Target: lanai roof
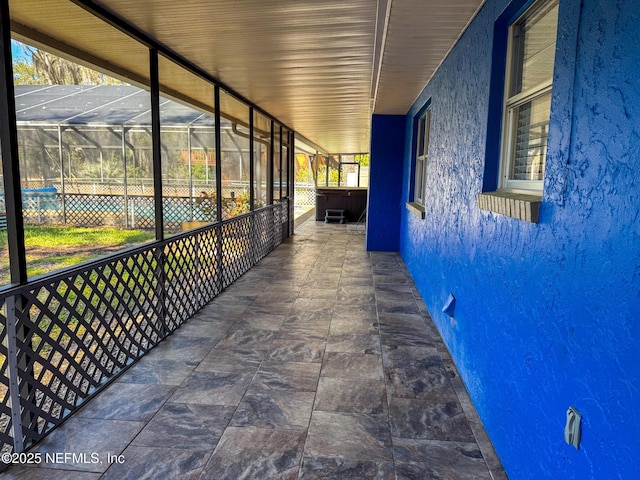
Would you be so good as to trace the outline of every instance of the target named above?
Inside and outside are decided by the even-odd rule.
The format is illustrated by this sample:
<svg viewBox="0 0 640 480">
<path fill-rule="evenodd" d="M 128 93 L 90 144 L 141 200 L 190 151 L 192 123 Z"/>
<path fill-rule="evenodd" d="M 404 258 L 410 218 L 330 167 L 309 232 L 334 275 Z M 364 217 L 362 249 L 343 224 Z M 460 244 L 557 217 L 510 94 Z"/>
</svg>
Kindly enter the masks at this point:
<svg viewBox="0 0 640 480">
<path fill-rule="evenodd" d="M 98 86 L 68 85 L 16 85 L 16 98 L 17 121 L 22 124 L 101 125 L 151 125 L 151 116 L 148 92 L 134 86 L 114 86 L 110 85 Z M 161 124 L 166 125 L 214 126 L 214 117 L 169 99 L 161 98 Z"/>
</svg>

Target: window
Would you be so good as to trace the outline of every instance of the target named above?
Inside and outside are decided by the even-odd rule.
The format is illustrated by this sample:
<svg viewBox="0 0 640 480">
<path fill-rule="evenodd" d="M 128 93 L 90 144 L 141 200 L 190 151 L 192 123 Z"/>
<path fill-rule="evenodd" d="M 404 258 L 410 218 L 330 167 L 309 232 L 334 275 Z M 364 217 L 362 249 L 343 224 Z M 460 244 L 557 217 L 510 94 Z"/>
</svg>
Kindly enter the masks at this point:
<svg viewBox="0 0 640 480">
<path fill-rule="evenodd" d="M 419 118 L 417 128 L 416 139 L 415 181 L 414 198 L 414 202 L 424 206 L 425 198 L 426 176 L 429 140 L 431 109 L 430 104 L 425 113 Z"/>
<path fill-rule="evenodd" d="M 507 70 L 506 68 L 502 153 L 500 179 L 500 187 L 504 189 L 522 190 L 533 193 L 542 191 L 546 158 L 548 130 L 550 114 L 552 84 L 558 17 L 558 0 L 536 2 L 510 25 L 507 52 Z"/>
</svg>

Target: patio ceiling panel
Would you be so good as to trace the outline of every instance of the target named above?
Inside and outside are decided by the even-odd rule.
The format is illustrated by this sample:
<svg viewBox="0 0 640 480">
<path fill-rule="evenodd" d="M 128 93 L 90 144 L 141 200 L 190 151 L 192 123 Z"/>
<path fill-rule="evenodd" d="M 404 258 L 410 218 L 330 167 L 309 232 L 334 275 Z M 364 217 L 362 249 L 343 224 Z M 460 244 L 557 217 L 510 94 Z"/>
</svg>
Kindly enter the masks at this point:
<svg viewBox="0 0 640 480">
<path fill-rule="evenodd" d="M 328 152 L 355 152 L 368 150 L 371 113 L 404 115 L 485 0 L 317 0 L 311 1 L 289 0 L 95 0 L 100 5 L 166 48 L 215 78 Z M 10 0 L 13 27 L 18 36 L 41 45 L 46 45 L 139 84 L 147 83 L 148 53 L 146 47 L 91 14 L 78 4 L 91 4 L 91 0 Z M 161 56 L 161 81 L 164 94 L 193 104 L 202 111 L 212 112 L 211 86 L 177 66 L 163 65 Z"/>
<path fill-rule="evenodd" d="M 317 0 L 309 3 L 296 0 L 229 0 L 178 2 L 174 0 L 102 0 L 102 5 L 215 77 L 324 148 L 337 151 L 366 151 L 369 147 L 370 95 L 376 16 L 376 2 L 369 0 Z"/>
<path fill-rule="evenodd" d="M 442 62 L 470 21 L 486 0 L 431 0 L 427 2 L 423 0 L 393 0 L 391 9 L 382 61 L 382 65 L 375 106 L 375 113 L 384 114 L 405 114 Z M 428 7 L 423 6 L 428 3 Z"/>
</svg>

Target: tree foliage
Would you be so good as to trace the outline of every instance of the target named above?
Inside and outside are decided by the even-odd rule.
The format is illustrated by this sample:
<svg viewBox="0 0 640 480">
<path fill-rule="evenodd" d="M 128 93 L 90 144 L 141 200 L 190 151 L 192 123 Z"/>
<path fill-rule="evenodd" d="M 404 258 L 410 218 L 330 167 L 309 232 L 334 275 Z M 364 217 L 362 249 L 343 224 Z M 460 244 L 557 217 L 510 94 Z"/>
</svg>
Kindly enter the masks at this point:
<svg viewBox="0 0 640 480">
<path fill-rule="evenodd" d="M 13 60 L 13 67 L 14 83 L 18 85 L 41 85 L 46 82 L 41 75 L 36 70 L 33 64 L 25 61 L 19 61 Z"/>
<path fill-rule="evenodd" d="M 20 85 L 122 85 L 121 81 L 89 68 L 62 58 L 40 49 L 20 43 L 23 55 L 13 60 L 14 84 Z"/>
</svg>

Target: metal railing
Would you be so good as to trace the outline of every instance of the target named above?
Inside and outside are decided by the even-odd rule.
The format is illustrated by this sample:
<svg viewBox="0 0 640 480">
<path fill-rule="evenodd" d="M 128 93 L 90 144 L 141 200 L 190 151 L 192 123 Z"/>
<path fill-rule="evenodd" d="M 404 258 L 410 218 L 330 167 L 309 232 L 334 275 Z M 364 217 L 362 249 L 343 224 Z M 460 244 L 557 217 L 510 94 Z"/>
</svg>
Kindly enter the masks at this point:
<svg viewBox="0 0 640 480">
<path fill-rule="evenodd" d="M 134 248 L 94 261 L 0 292 L 0 452 L 22 452 L 38 441 L 105 386 L 117 375 L 159 343 L 280 243 L 286 231 L 288 204 L 287 200 L 244 215 L 179 234 L 165 240 Z"/>
<path fill-rule="evenodd" d="M 295 185 L 295 206 L 315 206 L 316 200 L 316 189 L 314 185 Z"/>
</svg>

